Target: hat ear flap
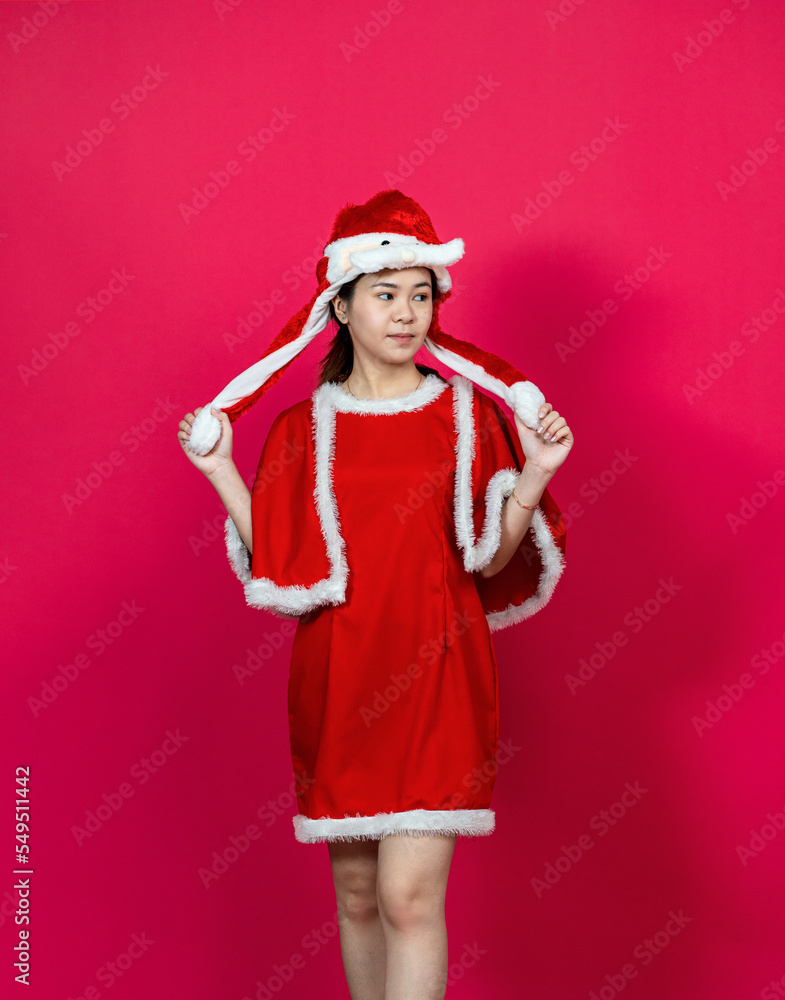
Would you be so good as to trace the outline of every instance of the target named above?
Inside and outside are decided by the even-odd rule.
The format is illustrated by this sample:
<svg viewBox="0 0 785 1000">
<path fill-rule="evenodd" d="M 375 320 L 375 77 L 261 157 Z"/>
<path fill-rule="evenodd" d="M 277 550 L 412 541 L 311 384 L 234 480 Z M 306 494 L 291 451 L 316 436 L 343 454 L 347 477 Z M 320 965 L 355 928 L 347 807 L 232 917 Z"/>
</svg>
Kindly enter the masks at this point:
<svg viewBox="0 0 785 1000">
<path fill-rule="evenodd" d="M 535 429 L 539 422 L 538 413 L 540 406 L 546 401 L 543 393 L 517 369 L 500 357 L 469 342 L 461 340 L 443 332 L 438 325 L 438 317 L 436 315 L 423 345 L 442 363 L 503 400 L 521 419 L 530 428 Z"/>
<path fill-rule="evenodd" d="M 221 433 L 221 423 L 211 412 L 211 407 L 224 411 L 233 422 L 250 409 L 281 376 L 294 359 L 326 324 L 326 317 L 313 315 L 318 300 L 325 290 L 320 286 L 309 302 L 298 311 L 285 325 L 268 346 L 258 361 L 235 378 L 206 406 L 200 410 L 192 425 L 188 445 L 194 453 L 202 455 L 209 453 L 218 441 Z M 312 321 L 310 331 L 303 336 L 304 329 L 310 317 Z"/>
<path fill-rule="evenodd" d="M 265 350 L 260 358 L 261 362 L 284 347 L 295 342 L 302 332 L 305 325 L 322 290 L 319 289 L 308 303 L 304 306 L 290 319 Z M 280 367 L 274 370 L 257 389 L 234 404 L 223 409 L 233 423 L 249 409 L 277 382 L 288 367 L 306 345 L 304 342 L 294 355 L 283 362 Z"/>
</svg>

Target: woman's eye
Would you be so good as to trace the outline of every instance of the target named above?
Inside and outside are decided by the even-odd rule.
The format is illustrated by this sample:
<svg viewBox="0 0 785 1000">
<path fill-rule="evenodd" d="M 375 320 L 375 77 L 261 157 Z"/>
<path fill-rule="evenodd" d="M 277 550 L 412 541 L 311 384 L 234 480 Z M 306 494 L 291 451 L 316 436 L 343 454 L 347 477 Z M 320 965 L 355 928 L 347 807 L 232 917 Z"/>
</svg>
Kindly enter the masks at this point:
<svg viewBox="0 0 785 1000">
<path fill-rule="evenodd" d="M 428 297 L 427 293 L 418 293 L 416 298 L 420 299 L 427 302 Z M 379 293 L 378 297 L 383 298 L 386 296 L 392 297 L 392 293 Z"/>
</svg>

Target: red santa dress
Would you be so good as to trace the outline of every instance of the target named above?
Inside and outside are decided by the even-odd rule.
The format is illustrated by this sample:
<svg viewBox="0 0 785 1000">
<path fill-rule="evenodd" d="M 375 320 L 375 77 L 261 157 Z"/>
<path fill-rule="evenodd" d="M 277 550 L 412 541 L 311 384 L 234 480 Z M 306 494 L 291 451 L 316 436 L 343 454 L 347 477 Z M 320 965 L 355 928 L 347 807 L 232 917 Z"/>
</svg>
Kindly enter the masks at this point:
<svg viewBox="0 0 785 1000">
<path fill-rule="evenodd" d="M 392 833 L 490 835 L 496 822 L 491 804 L 499 729 L 497 662 L 490 633 L 530 617 L 548 601 L 564 568 L 565 528 L 559 509 L 546 489 L 523 542 L 503 570 L 486 579 L 478 571 L 489 563 L 500 543 L 500 508 L 512 491 L 525 461 L 515 426 L 494 401 L 459 374 L 446 381 L 430 373 L 413 393 L 389 399 L 355 399 L 338 383 L 328 382 L 275 418 L 264 445 L 252 494 L 253 553 L 251 557 L 230 517 L 226 522 L 227 555 L 251 606 L 299 619 L 293 642 L 288 689 L 290 748 L 300 811 L 293 818 L 296 839 L 302 843 L 381 838 Z"/>
</svg>

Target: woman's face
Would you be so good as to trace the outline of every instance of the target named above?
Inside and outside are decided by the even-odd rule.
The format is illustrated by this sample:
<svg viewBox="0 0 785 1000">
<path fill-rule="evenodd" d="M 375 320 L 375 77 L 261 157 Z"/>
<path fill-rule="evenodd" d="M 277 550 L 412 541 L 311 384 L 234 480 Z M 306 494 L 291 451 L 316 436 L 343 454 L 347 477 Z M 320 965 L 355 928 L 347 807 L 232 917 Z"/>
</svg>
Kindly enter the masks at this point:
<svg viewBox="0 0 785 1000">
<path fill-rule="evenodd" d="M 399 363 L 409 361 L 422 345 L 430 325 L 433 311 L 431 273 L 426 267 L 412 267 L 401 269 L 388 269 L 364 275 L 358 280 L 351 305 L 346 309 L 344 301 L 336 296 L 335 307 L 338 314 L 347 316 L 354 349 L 385 363 Z"/>
</svg>

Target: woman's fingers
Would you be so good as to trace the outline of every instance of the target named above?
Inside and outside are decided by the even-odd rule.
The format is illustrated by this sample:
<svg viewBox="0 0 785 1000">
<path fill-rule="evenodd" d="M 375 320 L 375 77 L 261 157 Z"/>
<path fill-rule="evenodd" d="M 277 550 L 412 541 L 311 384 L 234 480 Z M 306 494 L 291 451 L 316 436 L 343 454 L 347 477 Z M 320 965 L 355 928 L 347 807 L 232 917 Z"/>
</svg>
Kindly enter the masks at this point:
<svg viewBox="0 0 785 1000">
<path fill-rule="evenodd" d="M 572 437 L 572 432 L 566 422 L 553 433 L 552 432 L 549 440 L 552 443 L 558 440 L 561 440 Z"/>
<path fill-rule="evenodd" d="M 543 407 L 548 407 L 549 411 L 541 420 L 537 431 L 541 436 L 542 439 L 552 442 L 558 438 L 560 439 L 570 434 L 569 428 L 564 417 L 560 416 L 558 412 L 552 409 L 551 404 L 545 403 Z"/>
<path fill-rule="evenodd" d="M 178 437 L 182 446 L 186 447 L 190 437 L 190 433 L 192 425 L 195 419 L 195 414 L 198 413 L 201 408 L 197 408 L 196 412 L 186 414 L 179 423 Z"/>
<path fill-rule="evenodd" d="M 546 440 L 552 440 L 557 433 L 566 427 L 566 421 L 563 417 L 559 417 L 547 426 L 547 428 L 542 437 Z"/>
</svg>

